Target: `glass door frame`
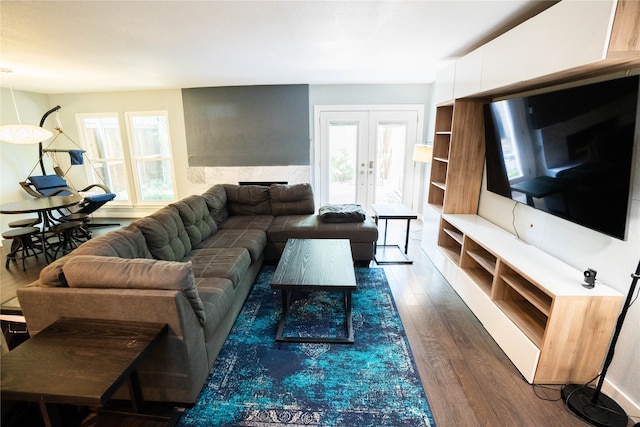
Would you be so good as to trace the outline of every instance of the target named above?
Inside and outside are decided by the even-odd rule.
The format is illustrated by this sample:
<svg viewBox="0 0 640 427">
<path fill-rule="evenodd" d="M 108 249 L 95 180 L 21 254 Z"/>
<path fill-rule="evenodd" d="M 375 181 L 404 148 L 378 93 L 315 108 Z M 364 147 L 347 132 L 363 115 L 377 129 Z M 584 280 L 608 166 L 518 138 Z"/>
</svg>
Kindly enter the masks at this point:
<svg viewBox="0 0 640 427">
<path fill-rule="evenodd" d="M 415 176 L 417 169 L 412 159 L 413 146 L 423 140 L 424 128 L 424 104 L 419 104 L 369 105 L 315 105 L 313 121 L 314 125 L 314 136 L 312 169 L 313 185 L 316 190 L 316 205 L 320 206 L 327 203 L 328 197 L 328 165 L 323 164 L 324 159 L 327 159 L 327 149 L 322 142 L 321 132 L 322 128 L 321 113 L 344 113 L 345 117 L 349 117 L 353 113 L 366 113 L 369 117 L 369 129 L 365 131 L 368 138 L 375 138 L 378 117 L 385 112 L 417 112 L 417 117 L 415 141 L 408 138 L 405 148 L 405 159 L 403 204 L 411 208 L 415 208 L 413 204 L 416 199 L 414 192 L 421 187 L 415 185 Z M 367 190 L 369 200 L 373 200 L 373 186 Z"/>
</svg>

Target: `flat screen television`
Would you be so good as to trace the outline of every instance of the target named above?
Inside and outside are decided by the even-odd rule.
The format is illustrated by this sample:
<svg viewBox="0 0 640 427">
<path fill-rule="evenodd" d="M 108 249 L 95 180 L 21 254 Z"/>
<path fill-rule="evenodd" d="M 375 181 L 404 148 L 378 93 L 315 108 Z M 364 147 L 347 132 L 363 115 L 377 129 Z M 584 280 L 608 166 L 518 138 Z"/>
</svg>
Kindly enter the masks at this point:
<svg viewBox="0 0 640 427">
<path fill-rule="evenodd" d="M 638 99 L 639 75 L 621 78 L 528 96 L 516 97 L 487 104 L 485 109 L 486 175 L 487 190 L 624 241 L 627 221 L 633 165 Z"/>
</svg>

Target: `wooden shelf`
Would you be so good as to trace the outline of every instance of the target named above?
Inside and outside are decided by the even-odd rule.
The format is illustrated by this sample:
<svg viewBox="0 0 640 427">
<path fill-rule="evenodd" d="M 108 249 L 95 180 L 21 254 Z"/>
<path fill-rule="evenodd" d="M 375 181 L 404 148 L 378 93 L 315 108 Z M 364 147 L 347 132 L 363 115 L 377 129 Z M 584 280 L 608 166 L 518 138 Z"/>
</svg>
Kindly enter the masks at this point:
<svg viewBox="0 0 640 427">
<path fill-rule="evenodd" d="M 443 231 L 450 236 L 457 242 L 461 245 L 462 245 L 463 241 L 463 235 L 462 233 L 458 231 L 453 229 L 443 228 Z"/>
<path fill-rule="evenodd" d="M 502 310 L 538 348 L 542 348 L 545 329 L 548 318 L 534 308 L 526 300 L 503 300 L 495 302 Z"/>
<path fill-rule="evenodd" d="M 462 270 L 464 270 L 474 281 L 477 286 L 481 289 L 489 296 L 491 295 L 492 284 L 493 280 L 493 275 L 489 274 L 486 270 L 482 269 L 472 268 L 466 268 Z"/>
<path fill-rule="evenodd" d="M 514 275 L 501 275 L 500 277 L 513 289 L 525 299 L 528 301 L 542 313 L 546 316 L 549 316 L 552 302 L 552 298 L 545 294 L 539 289 L 525 279 L 520 276 Z"/>
<path fill-rule="evenodd" d="M 436 161 L 446 163 L 450 162 L 449 161 L 447 158 L 437 157 L 433 157 L 433 160 Z"/>
<path fill-rule="evenodd" d="M 446 190 L 446 184 L 443 182 L 432 182 L 431 184 L 434 186 L 443 190 Z"/>
<path fill-rule="evenodd" d="M 447 247 L 441 247 L 442 250 L 457 266 L 460 262 L 460 253 L 451 248 Z"/>
<path fill-rule="evenodd" d="M 496 259 L 491 259 L 486 257 L 486 253 L 484 251 L 474 250 L 469 250 L 467 252 L 471 258 L 472 258 L 489 273 L 492 275 L 494 274 L 496 266 Z"/>
</svg>

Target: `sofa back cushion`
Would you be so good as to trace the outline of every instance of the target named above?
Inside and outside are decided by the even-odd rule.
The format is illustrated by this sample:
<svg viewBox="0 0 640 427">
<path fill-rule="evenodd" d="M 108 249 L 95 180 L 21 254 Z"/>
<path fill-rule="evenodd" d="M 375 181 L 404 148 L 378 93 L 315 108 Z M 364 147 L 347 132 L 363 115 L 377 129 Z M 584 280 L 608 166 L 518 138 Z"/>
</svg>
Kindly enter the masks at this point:
<svg viewBox="0 0 640 427">
<path fill-rule="evenodd" d="M 216 223 L 207 205 L 206 199 L 202 196 L 196 195 L 191 195 L 171 205 L 177 209 L 191 242 L 191 246 L 195 247 L 207 238 L 216 232 L 218 228 Z"/>
<path fill-rule="evenodd" d="M 55 261 L 43 268 L 40 273 L 40 286 L 46 287 L 67 286 L 65 278 L 62 271 L 64 264 L 72 258 L 79 255 L 89 255 L 108 256 L 131 259 L 134 258 L 152 258 L 144 236 L 138 227 L 127 226 L 93 238 L 82 244 L 70 254 Z"/>
<path fill-rule="evenodd" d="M 311 185 L 307 183 L 301 183 L 292 185 L 278 184 L 272 184 L 269 188 L 269 193 L 272 215 L 276 216 L 285 215 L 294 215 L 311 214 L 315 213 L 314 196 Z"/>
<path fill-rule="evenodd" d="M 211 215 L 216 223 L 218 227 L 228 218 L 229 214 L 227 206 L 227 196 L 223 184 L 217 184 L 212 187 L 203 193 L 202 195 L 205 199 Z"/>
<path fill-rule="evenodd" d="M 227 195 L 227 205 L 230 215 L 271 215 L 271 210 L 269 195 L 269 187 L 257 185 L 245 185 L 223 184 L 225 190 Z"/>
<path fill-rule="evenodd" d="M 177 210 L 174 206 L 167 206 L 152 214 L 136 221 L 132 224 L 140 229 L 144 236 L 150 252 L 155 259 L 170 261 L 181 261 L 192 248 L 190 239 L 179 214 Z"/>
<path fill-rule="evenodd" d="M 201 324 L 205 324 L 205 313 L 203 304 L 195 285 L 191 262 L 176 262 L 148 259 L 126 259 L 115 257 L 87 255 L 78 255 L 69 260 L 62 269 L 69 287 L 86 288 L 146 289 L 163 290 L 174 290 L 181 291 L 190 303 Z"/>
</svg>

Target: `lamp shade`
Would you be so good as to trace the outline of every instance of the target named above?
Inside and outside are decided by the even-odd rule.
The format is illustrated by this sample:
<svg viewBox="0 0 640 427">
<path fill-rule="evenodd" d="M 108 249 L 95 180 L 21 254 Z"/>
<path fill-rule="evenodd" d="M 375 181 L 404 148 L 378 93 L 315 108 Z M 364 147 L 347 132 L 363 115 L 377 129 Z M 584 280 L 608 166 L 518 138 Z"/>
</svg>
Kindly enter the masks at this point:
<svg viewBox="0 0 640 427">
<path fill-rule="evenodd" d="M 5 125 L 0 127 L 0 141 L 2 141 L 14 144 L 35 144 L 49 139 L 53 134 L 51 132 L 44 128 L 32 125 L 14 124 L 10 125 Z"/>
<path fill-rule="evenodd" d="M 413 160 L 417 162 L 428 163 L 432 162 L 433 150 L 433 145 L 416 144 L 414 147 L 413 156 Z"/>
</svg>

